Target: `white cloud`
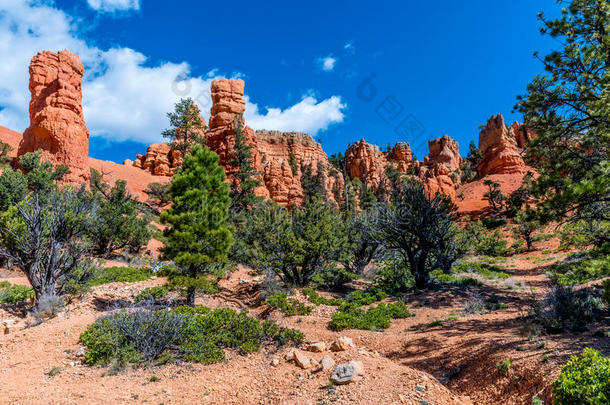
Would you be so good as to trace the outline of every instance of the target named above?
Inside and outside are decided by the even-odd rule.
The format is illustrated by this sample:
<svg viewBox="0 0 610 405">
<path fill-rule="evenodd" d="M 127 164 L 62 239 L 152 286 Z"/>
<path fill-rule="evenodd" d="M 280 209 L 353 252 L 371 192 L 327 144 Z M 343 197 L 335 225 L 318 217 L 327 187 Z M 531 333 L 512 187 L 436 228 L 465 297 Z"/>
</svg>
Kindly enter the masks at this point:
<svg viewBox="0 0 610 405">
<path fill-rule="evenodd" d="M 350 54 L 354 54 L 355 52 L 355 47 L 353 41 L 348 41 L 344 46 L 345 51 Z"/>
<path fill-rule="evenodd" d="M 113 13 L 118 11 L 135 10 L 139 10 L 140 6 L 140 0 L 87 0 L 88 5 L 95 10 L 102 12 Z"/>
<path fill-rule="evenodd" d="M 346 107 L 339 96 L 333 96 L 328 99 L 319 102 L 312 96 L 305 96 L 300 102 L 284 110 L 277 108 L 268 108 L 266 113 L 261 113 L 257 104 L 252 103 L 248 100 L 246 106 L 246 111 L 244 115 L 246 123 L 254 129 L 270 129 L 284 131 L 295 131 L 304 132 L 314 135 L 321 131 L 326 130 L 331 124 L 343 122 L 344 117 L 343 111 Z"/>
<path fill-rule="evenodd" d="M 324 71 L 332 71 L 334 70 L 337 59 L 329 55 L 329 56 L 317 59 L 321 66 Z"/>
<path fill-rule="evenodd" d="M 28 65 L 33 55 L 42 50 L 59 51 L 67 48 L 80 55 L 86 70 L 83 86 L 83 103 L 85 120 L 92 137 L 102 137 L 110 141 L 122 141 L 129 140 L 149 143 L 163 141 L 160 132 L 168 126 L 166 114 L 180 98 L 191 97 L 198 103 L 206 119 L 211 106 L 210 91 L 211 80 L 220 76 L 216 70 L 212 70 L 205 76 L 191 77 L 189 64 L 166 62 L 151 67 L 145 55 L 129 48 L 117 48 L 102 50 L 85 42 L 76 35 L 77 28 L 73 19 L 62 11 L 39 1 L 16 0 L 0 0 L 0 99 L 0 125 L 22 132 L 29 123 Z M 300 102 L 284 110 L 269 108 L 266 114 L 261 113 L 256 104 L 248 103 L 246 115 L 247 123 L 256 128 L 306 131 L 315 133 L 326 128 L 332 123 L 342 121 L 343 117 L 341 110 L 345 107 L 338 96 L 319 102 L 313 97 L 306 97 Z"/>
</svg>

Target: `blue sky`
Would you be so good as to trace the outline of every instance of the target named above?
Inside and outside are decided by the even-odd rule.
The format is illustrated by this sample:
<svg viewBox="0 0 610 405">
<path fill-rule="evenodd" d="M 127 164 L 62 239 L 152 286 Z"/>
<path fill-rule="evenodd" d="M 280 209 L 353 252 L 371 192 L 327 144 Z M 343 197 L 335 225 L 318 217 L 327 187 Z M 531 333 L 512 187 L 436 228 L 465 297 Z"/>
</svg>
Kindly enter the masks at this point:
<svg viewBox="0 0 610 405">
<path fill-rule="evenodd" d="M 245 80 L 248 99 L 247 124 L 259 128 L 308 131 L 321 141 L 327 154 L 345 150 L 348 144 L 363 138 L 382 147 L 400 141 L 409 141 L 420 160 L 427 154 L 427 140 L 447 134 L 459 141 L 463 155 L 470 140 L 478 140 L 478 127 L 494 114 L 502 112 L 509 123 L 521 117 L 511 113 L 517 95 L 522 93 L 533 76 L 542 72 L 541 63 L 531 56 L 536 49 L 543 54 L 556 44 L 539 34 L 538 11 L 558 12 L 555 0 L 469 1 L 310 1 L 303 3 L 270 0 L 265 2 L 233 1 L 230 7 L 221 2 L 126 0 L 63 0 L 35 2 L 24 0 L 0 0 L 0 58 L 13 57 L 12 66 L 0 66 L 0 124 L 22 132 L 27 124 L 27 63 L 36 51 L 46 49 L 57 51 L 66 47 L 80 54 L 87 69 L 83 90 L 86 121 L 91 131 L 90 156 L 119 162 L 145 151 L 147 143 L 161 141 L 160 132 L 167 125 L 163 115 L 180 96 L 191 96 L 202 104 L 206 117 L 209 113 L 209 84 L 213 77 L 240 77 Z"/>
</svg>

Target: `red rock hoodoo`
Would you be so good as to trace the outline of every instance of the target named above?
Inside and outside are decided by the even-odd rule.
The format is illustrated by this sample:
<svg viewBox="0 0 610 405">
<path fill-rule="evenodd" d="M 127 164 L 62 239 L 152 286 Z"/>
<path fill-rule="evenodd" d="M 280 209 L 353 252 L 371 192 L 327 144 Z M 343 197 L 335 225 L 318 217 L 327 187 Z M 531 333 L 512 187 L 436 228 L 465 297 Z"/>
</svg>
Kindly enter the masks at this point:
<svg viewBox="0 0 610 405">
<path fill-rule="evenodd" d="M 525 173 L 527 169 L 518 149 L 518 136 L 515 132 L 514 127 L 510 128 L 506 126 L 502 115 L 499 114 L 491 117 L 479 135 L 479 149 L 482 155 L 481 163 L 479 163 L 478 170 L 481 177 L 492 174 L 518 174 Z M 520 142 L 524 145 L 526 141 L 525 136 L 532 136 L 531 131 L 526 131 L 519 130 L 519 134 L 524 134 L 523 138 Z M 518 123 L 516 127 L 519 128 Z"/>
<path fill-rule="evenodd" d="M 42 149 L 43 158 L 57 164 L 65 164 L 70 167 L 71 173 L 66 177 L 66 181 L 85 181 L 89 176 L 89 163 L 88 158 L 89 132 L 85 124 L 82 109 L 82 79 L 84 72 L 84 68 L 78 55 L 66 50 L 56 53 L 46 51 L 38 53 L 32 60 L 29 67 L 30 75 L 29 87 L 32 98 L 30 102 L 30 126 L 24 133 L 18 151 L 18 155 Z"/>
<path fill-rule="evenodd" d="M 443 193 L 455 200 L 455 189 L 459 185 L 461 160 L 458 143 L 446 135 L 428 142 L 429 150 L 429 155 L 424 158 L 424 162 L 420 162 L 418 166 L 419 172 L 419 177 L 422 181 L 427 192 L 432 195 L 436 193 Z"/>
<path fill-rule="evenodd" d="M 245 112 L 244 81 L 240 79 L 221 79 L 213 81 L 211 87 L 212 104 L 209 128 L 205 135 L 207 146 L 218 154 L 220 159 L 220 164 L 224 167 L 228 177 L 232 181 L 231 177 L 237 169 L 228 163 L 232 160 L 235 143 L 235 132 L 236 118 Z M 262 184 L 262 168 L 260 155 L 258 151 L 257 138 L 254 130 L 246 126 L 242 118 L 241 126 L 246 142 L 250 144 L 254 167 L 260 173 L 259 178 Z M 267 198 L 270 194 L 265 187 L 261 186 L 256 189 L 256 194 Z"/>
</svg>

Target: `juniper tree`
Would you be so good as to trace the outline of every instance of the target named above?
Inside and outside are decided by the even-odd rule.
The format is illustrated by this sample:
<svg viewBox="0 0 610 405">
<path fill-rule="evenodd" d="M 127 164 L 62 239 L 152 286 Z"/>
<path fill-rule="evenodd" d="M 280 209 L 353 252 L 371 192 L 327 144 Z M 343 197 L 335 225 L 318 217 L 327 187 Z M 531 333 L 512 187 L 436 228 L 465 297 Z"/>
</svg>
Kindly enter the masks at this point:
<svg viewBox="0 0 610 405">
<path fill-rule="evenodd" d="M 550 221 L 573 222 L 581 220 L 608 224 L 610 217 L 610 90 L 610 2 L 598 0 L 557 1 L 564 7 L 559 18 L 549 20 L 540 12 L 539 17 L 543 25 L 541 32 L 557 40 L 561 47 L 540 59 L 547 73 L 535 77 L 527 87 L 527 94 L 519 99 L 516 109 L 523 113 L 526 125 L 534 130 L 538 136 L 529 142 L 526 151 L 526 160 L 538 169 L 540 175 L 533 183 L 534 196 L 538 198 L 540 219 L 544 222 Z M 609 226 L 601 226 L 602 232 L 596 239 L 601 243 L 610 241 Z"/>
<path fill-rule="evenodd" d="M 456 218 L 456 206 L 445 196 L 438 193 L 433 196 L 428 196 L 421 183 L 413 180 L 405 180 L 395 190 L 395 196 L 392 204 L 380 204 L 377 208 L 374 226 L 374 236 L 382 245 L 386 249 L 397 253 L 401 259 L 404 267 L 409 269 L 417 288 L 426 288 L 429 282 L 429 274 L 435 267 L 447 247 L 454 242 L 455 235 L 453 225 Z"/>
<path fill-rule="evenodd" d="M 186 288 L 188 305 L 194 306 L 195 292 L 202 275 L 210 273 L 227 258 L 227 254 L 233 242 L 233 229 L 228 223 L 228 213 L 231 200 L 224 170 L 219 164 L 219 158 L 217 154 L 196 144 L 185 157 L 183 164 L 172 180 L 168 191 L 172 201 L 172 207 L 161 214 L 161 222 L 168 227 L 162 232 L 165 245 L 162 249 L 164 258 L 174 261 L 182 275 L 181 282 Z"/>
<path fill-rule="evenodd" d="M 205 144 L 205 139 L 202 135 L 204 130 L 207 129 L 201 118 L 199 109 L 191 98 L 181 100 L 175 104 L 174 111 L 166 114 L 172 128 L 163 131 L 162 136 L 169 139 L 170 146 L 179 151 L 184 155 L 188 152 L 193 145 L 200 144 Z"/>
<path fill-rule="evenodd" d="M 32 193 L 0 215 L 0 255 L 11 260 L 22 268 L 35 292 L 37 301 L 44 297 L 59 295 L 63 292 L 63 287 L 77 272 L 84 256 L 89 252 L 91 245 L 87 236 L 92 220 L 95 216 L 95 205 L 84 187 L 77 191 L 69 187 L 64 189 L 50 188 L 45 191 Z"/>
<path fill-rule="evenodd" d="M 127 183 L 122 180 L 116 181 L 112 186 L 105 182 L 102 175 L 96 169 L 91 169 L 90 182 L 93 197 L 98 205 L 97 214 L 89 229 L 89 234 L 94 244 L 94 250 L 96 254 L 109 255 L 118 250 L 129 247 L 134 252 L 138 252 L 143 245 L 147 244 L 152 236 L 152 230 L 149 224 L 151 219 L 147 212 L 142 208 L 147 208 L 141 203 L 133 198 L 127 189 Z"/>
</svg>

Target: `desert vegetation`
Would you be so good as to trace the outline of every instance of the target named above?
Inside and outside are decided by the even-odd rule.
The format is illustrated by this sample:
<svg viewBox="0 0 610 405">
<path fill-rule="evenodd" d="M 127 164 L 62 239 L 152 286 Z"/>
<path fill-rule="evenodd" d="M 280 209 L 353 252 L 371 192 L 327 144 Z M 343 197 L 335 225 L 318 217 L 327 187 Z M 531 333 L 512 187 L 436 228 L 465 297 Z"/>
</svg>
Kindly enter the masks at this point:
<svg viewBox="0 0 610 405">
<path fill-rule="evenodd" d="M 356 356 L 374 358 L 379 369 L 398 365 L 423 369 L 454 392 L 486 401 L 499 393 L 516 398 L 512 403 L 603 404 L 610 402 L 610 362 L 608 351 L 610 308 L 610 173 L 607 83 L 610 43 L 604 30 L 610 25 L 608 4 L 591 0 L 571 0 L 555 20 L 540 16 L 544 32 L 559 40 L 559 48 L 541 59 L 547 74 L 535 77 L 514 106 L 525 118 L 524 128 L 535 134 L 520 149 L 525 158 L 517 186 L 509 190 L 501 179 L 516 173 L 487 173 L 489 156 L 471 143 L 467 158 L 459 158 L 452 174 L 444 163 L 419 162 L 410 155 L 408 169 L 389 159 L 375 178 L 352 176 L 347 169 L 349 154 L 336 153 L 326 162 L 308 162 L 290 150 L 285 165 L 300 194 L 280 204 L 266 191 L 260 156 L 241 112 L 222 126 L 207 128 L 193 99 L 182 99 L 167 116 L 171 127 L 163 132 L 172 149 L 172 175 L 165 183 L 149 182 L 144 202 L 130 192 L 129 183 L 91 168 L 86 184 L 66 181 L 71 168 L 45 160 L 41 151 L 26 153 L 11 162 L 9 144 L 0 144 L 0 251 L 3 267 L 26 278 L 20 285 L 0 280 L 0 308 L 30 320 L 27 330 L 42 329 L 86 305 L 101 313 L 80 315 L 88 323 L 77 329 L 80 361 L 91 371 L 100 366 L 108 376 L 177 367 L 222 367 L 262 359 L 268 367 L 280 367 L 280 355 L 312 379 L 324 370 L 328 396 L 334 399 L 335 385 L 358 380 Z M 350 353 L 348 367 L 305 356 L 298 348 L 314 353 Z M 229 131 L 230 155 L 215 152 L 207 131 Z M 504 123 L 497 129 L 492 118 L 483 131 L 515 135 Z M 52 367 L 45 377 L 62 378 L 61 368 Z M 476 200 L 485 208 L 471 211 L 464 202 Z M 453 196 L 438 185 L 449 180 Z M 386 152 L 374 151 L 384 158 L 395 152 L 390 146 Z M 417 384 L 417 399 L 428 389 Z M 495 387 L 477 392 L 481 384 Z M 350 337 L 358 337 L 359 350 Z M 327 351 L 325 341 L 334 341 Z M 470 380 L 468 389 L 459 386 Z"/>
</svg>

